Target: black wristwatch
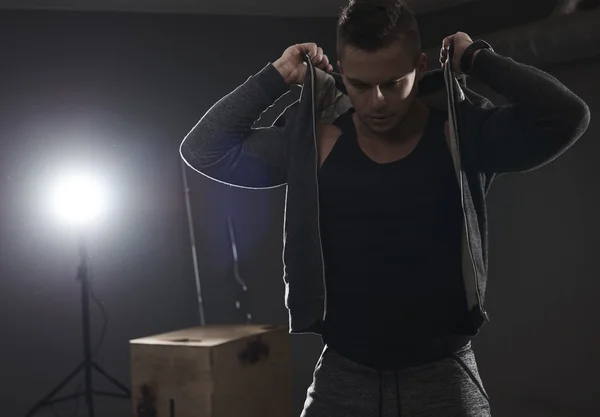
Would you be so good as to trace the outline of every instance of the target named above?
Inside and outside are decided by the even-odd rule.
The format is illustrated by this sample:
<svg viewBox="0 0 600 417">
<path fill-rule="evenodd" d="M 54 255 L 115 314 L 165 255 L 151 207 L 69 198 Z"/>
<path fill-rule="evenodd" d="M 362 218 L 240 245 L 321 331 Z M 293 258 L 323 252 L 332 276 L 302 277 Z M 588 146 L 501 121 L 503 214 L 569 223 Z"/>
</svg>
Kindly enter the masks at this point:
<svg viewBox="0 0 600 417">
<path fill-rule="evenodd" d="M 463 73 L 469 75 L 471 71 L 471 65 L 473 61 L 473 56 L 476 51 L 482 49 L 488 49 L 493 52 L 494 51 L 490 44 L 483 40 L 480 39 L 475 41 L 470 45 L 466 48 L 462 55 L 460 62 L 460 68 Z"/>
</svg>

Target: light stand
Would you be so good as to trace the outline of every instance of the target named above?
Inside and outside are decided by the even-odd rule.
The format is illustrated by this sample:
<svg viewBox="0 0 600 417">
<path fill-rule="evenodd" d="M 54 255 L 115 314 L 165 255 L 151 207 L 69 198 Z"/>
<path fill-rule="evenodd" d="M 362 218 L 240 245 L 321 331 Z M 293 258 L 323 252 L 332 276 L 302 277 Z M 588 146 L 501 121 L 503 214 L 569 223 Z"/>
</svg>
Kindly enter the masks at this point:
<svg viewBox="0 0 600 417">
<path fill-rule="evenodd" d="M 79 397 L 84 397 L 87 405 L 89 417 L 94 417 L 94 395 L 124 398 L 130 398 L 131 394 L 130 390 L 116 379 L 104 370 L 92 359 L 89 303 L 90 295 L 90 286 L 87 260 L 88 256 L 84 240 L 81 235 L 78 240 L 80 263 L 78 267 L 77 278 L 81 283 L 82 322 L 83 336 L 83 344 L 84 360 L 63 380 L 46 396 L 37 403 L 33 407 L 26 415 L 26 417 L 31 417 L 41 408 L 52 405 L 56 403 L 78 398 Z M 84 390 L 71 395 L 54 398 L 73 378 L 77 376 L 82 371 L 84 375 Z M 119 389 L 122 393 L 114 393 L 94 390 L 92 384 L 93 380 L 92 376 L 94 370 L 105 377 L 107 380 Z"/>
</svg>

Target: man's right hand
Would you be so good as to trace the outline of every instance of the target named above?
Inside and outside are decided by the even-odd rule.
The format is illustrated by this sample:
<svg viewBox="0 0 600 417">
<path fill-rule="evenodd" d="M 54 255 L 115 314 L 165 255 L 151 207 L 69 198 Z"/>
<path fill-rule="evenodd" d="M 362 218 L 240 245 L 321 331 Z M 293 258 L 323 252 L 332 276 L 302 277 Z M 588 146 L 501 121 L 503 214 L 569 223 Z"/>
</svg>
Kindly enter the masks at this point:
<svg viewBox="0 0 600 417">
<path fill-rule="evenodd" d="M 311 61 L 314 66 L 329 73 L 333 72 L 333 68 L 330 64 L 327 55 L 325 55 L 322 48 L 313 43 L 303 43 L 294 45 L 287 48 L 279 59 L 273 63 L 274 67 L 278 70 L 288 85 L 300 85 L 304 83 L 307 69 L 307 65 L 303 60 L 306 53 L 311 57 Z"/>
</svg>

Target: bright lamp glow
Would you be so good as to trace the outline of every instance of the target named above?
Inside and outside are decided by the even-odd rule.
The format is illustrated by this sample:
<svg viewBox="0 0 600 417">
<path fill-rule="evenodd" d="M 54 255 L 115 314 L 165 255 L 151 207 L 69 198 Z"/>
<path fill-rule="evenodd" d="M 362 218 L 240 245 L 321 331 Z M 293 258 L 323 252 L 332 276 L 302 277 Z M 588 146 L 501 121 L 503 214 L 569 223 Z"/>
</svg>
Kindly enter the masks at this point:
<svg viewBox="0 0 600 417">
<path fill-rule="evenodd" d="M 80 174 L 74 173 L 57 178 L 50 191 L 51 206 L 54 216 L 64 223 L 75 226 L 85 226 L 97 221 L 100 216 L 105 212 L 107 205 L 107 191 L 104 185 L 99 179 L 91 175 L 82 173 Z"/>
</svg>

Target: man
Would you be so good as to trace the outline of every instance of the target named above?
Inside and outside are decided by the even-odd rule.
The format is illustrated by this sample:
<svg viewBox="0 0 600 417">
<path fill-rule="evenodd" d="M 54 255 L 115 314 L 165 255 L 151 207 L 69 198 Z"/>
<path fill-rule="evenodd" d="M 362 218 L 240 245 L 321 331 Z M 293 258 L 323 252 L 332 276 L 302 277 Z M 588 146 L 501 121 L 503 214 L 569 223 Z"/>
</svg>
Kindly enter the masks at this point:
<svg viewBox="0 0 600 417">
<path fill-rule="evenodd" d="M 318 362 L 302 416 L 489 416 L 491 408 L 476 366 L 470 340 L 488 318 L 484 305 L 487 276 L 487 233 L 485 196 L 494 178 L 503 173 L 528 171 L 557 158 L 584 133 L 589 123 L 589 110 L 584 102 L 553 77 L 537 69 L 496 54 L 489 45 L 460 32 L 444 39 L 440 59 L 443 69 L 426 72 L 426 57 L 421 51 L 418 27 L 410 10 L 397 0 L 351 0 L 338 20 L 337 42 L 340 74 L 335 74 L 323 50 L 312 43 L 290 46 L 281 57 L 216 103 L 190 132 L 181 145 L 181 156 L 196 170 L 218 181 L 245 188 L 267 188 L 287 185 L 284 242 L 286 299 L 292 333 L 316 333 L 322 336 L 326 346 Z M 286 109 L 271 127 L 254 129 L 252 123 L 293 85 L 303 85 L 300 99 Z M 456 76 L 464 73 L 476 78 L 506 97 L 512 104 L 498 107 L 458 83 Z M 435 102 L 440 93 L 444 101 L 442 107 Z"/>
</svg>

